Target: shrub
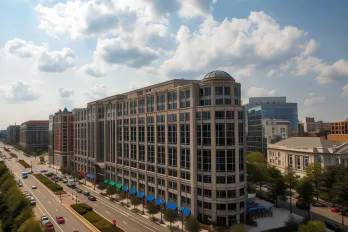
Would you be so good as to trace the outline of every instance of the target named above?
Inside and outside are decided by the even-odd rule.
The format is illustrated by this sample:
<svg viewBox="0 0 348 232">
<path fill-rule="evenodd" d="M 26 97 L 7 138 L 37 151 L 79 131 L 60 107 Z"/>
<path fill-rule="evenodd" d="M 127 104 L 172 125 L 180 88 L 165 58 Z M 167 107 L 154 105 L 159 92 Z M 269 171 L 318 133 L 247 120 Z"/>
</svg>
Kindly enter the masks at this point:
<svg viewBox="0 0 348 232">
<path fill-rule="evenodd" d="M 17 158 L 19 157 L 15 154 L 11 152 L 8 154 L 13 158 Z"/>
<path fill-rule="evenodd" d="M 63 187 L 54 182 L 52 182 L 52 181 L 41 174 L 34 174 L 35 177 L 42 183 L 52 191 L 54 192 L 58 192 L 63 191 Z"/>
</svg>

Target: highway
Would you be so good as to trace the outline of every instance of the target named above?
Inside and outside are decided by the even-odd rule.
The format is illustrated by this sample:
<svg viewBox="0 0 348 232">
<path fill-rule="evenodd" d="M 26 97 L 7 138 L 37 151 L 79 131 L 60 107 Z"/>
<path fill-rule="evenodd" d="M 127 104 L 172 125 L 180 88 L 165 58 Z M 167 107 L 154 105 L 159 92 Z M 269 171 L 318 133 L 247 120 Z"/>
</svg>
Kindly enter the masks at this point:
<svg viewBox="0 0 348 232">
<path fill-rule="evenodd" d="M 79 185 L 80 189 L 89 191 L 98 200 L 93 202 L 88 200 L 86 196 L 81 193 L 77 193 L 75 189 L 71 189 L 61 182 L 58 182 L 64 189 L 67 192 L 74 195 L 74 200 L 77 194 L 79 202 L 85 202 L 92 206 L 95 211 L 111 221 L 116 220 L 118 226 L 128 232 L 168 232 L 168 229 L 156 224 L 149 219 L 147 219 L 115 203 L 111 202 L 105 198 L 84 187 L 83 185 Z M 48 170 L 50 172 L 56 173 L 56 170 L 47 166 L 47 165 L 38 163 L 39 159 L 36 160 L 32 157 L 27 157 L 23 155 L 21 151 L 12 150 L 12 152 L 18 156 L 19 158 L 25 160 L 29 165 L 31 161 L 33 165 L 33 172 L 37 173 L 44 169 Z M 9 162 L 21 168 L 19 174 L 23 169 L 19 163 L 15 163 L 15 159 Z M 56 202 L 59 204 L 59 200 L 57 198 Z M 72 196 L 70 196 L 70 201 L 72 201 Z M 58 169 L 58 174 L 61 174 Z M 54 217 L 59 215 L 54 214 Z M 29 177 L 29 179 L 34 177 Z M 30 168 L 27 170 L 30 171 Z M 63 214 L 60 215 L 64 216 Z"/>
<path fill-rule="evenodd" d="M 7 167 L 12 170 L 17 179 L 20 179 L 23 184 L 22 191 L 27 190 L 35 199 L 37 203 L 35 207 L 35 213 L 38 213 L 37 217 L 39 218 L 44 215 L 48 217 L 54 226 L 56 231 L 63 232 L 71 232 L 77 230 L 80 232 L 87 232 L 91 231 L 78 219 L 71 213 L 60 203 L 60 199 L 52 194 L 51 192 L 42 186 L 42 184 L 33 177 L 29 175 L 28 179 L 21 179 L 21 172 L 25 170 L 30 171 L 29 169 L 24 169 L 21 164 L 17 163 L 15 159 L 11 160 L 5 160 Z M 63 216 L 65 219 L 65 224 L 58 224 L 55 219 L 56 216 Z M 38 189 L 31 189 L 31 185 L 36 185 Z M 67 199 L 62 198 L 63 201 Z M 3 154 L 7 154 L 4 151 Z"/>
</svg>

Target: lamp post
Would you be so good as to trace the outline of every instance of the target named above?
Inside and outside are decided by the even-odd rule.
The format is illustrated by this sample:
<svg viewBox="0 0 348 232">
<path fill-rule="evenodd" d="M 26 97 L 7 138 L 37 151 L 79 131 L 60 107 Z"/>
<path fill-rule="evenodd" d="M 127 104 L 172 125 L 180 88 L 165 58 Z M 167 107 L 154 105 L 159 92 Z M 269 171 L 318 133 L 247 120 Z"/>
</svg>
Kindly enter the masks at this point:
<svg viewBox="0 0 348 232">
<path fill-rule="evenodd" d="M 160 197 L 160 205 L 161 219 L 161 224 L 163 224 L 162 215 L 162 201 Z"/>
<path fill-rule="evenodd" d="M 30 162 L 31 164 L 31 174 L 32 172 L 32 161 Z"/>
</svg>

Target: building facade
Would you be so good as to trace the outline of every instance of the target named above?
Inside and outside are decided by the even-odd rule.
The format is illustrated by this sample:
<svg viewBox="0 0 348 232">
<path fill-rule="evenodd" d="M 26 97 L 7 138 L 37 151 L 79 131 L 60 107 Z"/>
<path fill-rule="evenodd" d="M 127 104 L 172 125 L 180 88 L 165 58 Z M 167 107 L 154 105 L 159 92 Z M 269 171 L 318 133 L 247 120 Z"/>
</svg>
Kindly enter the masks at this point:
<svg viewBox="0 0 348 232">
<path fill-rule="evenodd" d="M 267 144 L 272 144 L 284 139 L 290 138 L 292 133 L 291 128 L 291 126 L 289 121 L 271 119 L 265 118 L 267 119 L 262 119 L 263 135 L 263 137 L 267 139 Z"/>
<path fill-rule="evenodd" d="M 326 123 L 322 121 L 315 121 L 315 118 L 310 117 L 306 117 L 302 122 L 304 130 L 304 132 L 314 132 L 329 131 L 331 127 L 330 128 L 330 123 Z"/>
<path fill-rule="evenodd" d="M 7 130 L 0 130 L 0 139 L 7 139 Z"/>
<path fill-rule="evenodd" d="M 8 125 L 7 132 L 7 140 L 10 142 L 15 143 L 19 143 L 20 137 L 20 126 L 18 125 L 10 125 L 9 127 Z"/>
<path fill-rule="evenodd" d="M 263 118 L 275 119 L 280 120 L 289 121 L 291 126 L 292 133 L 298 134 L 298 112 L 297 103 L 290 103 L 286 101 L 286 97 L 252 97 L 254 98 L 249 98 L 249 102 L 246 106 L 247 118 L 249 117 L 249 110 L 255 107 L 260 106 L 262 110 L 262 114 Z M 249 132 L 249 124 L 248 126 L 248 134 Z"/>
<path fill-rule="evenodd" d="M 31 120 L 33 121 L 28 121 L 21 124 L 20 129 L 20 145 L 30 150 L 30 151 L 43 150 L 48 150 L 48 132 L 49 122 L 46 120 L 37 121 Z"/>
<path fill-rule="evenodd" d="M 65 107 L 63 111 L 56 112 L 53 118 L 53 132 L 54 136 L 53 145 L 53 164 L 62 167 L 68 167 L 73 166 L 74 142 L 73 126 L 74 126 L 73 118 L 73 114 L 66 109 Z"/>
<path fill-rule="evenodd" d="M 247 186 L 245 157 L 246 151 L 245 126 L 245 108 L 241 104 L 241 85 L 234 80 L 230 75 L 222 71 L 214 71 L 206 75 L 201 81 L 195 80 L 173 80 L 88 103 L 87 108 L 73 110 L 75 129 L 75 142 L 74 161 L 76 170 L 90 173 L 89 178 L 95 181 L 107 180 L 125 190 L 129 189 L 145 195 L 147 200 L 165 201 L 167 205 L 176 208 L 183 207 L 187 209 L 201 221 L 214 222 L 223 225 L 244 222 L 246 215 Z"/>
<path fill-rule="evenodd" d="M 48 160 L 49 164 L 54 164 L 55 159 L 54 154 L 54 130 L 53 132 L 54 126 L 54 115 L 52 114 L 53 115 L 49 115 L 49 119 L 48 134 Z"/>
<path fill-rule="evenodd" d="M 348 117 L 347 120 L 341 121 L 331 122 L 330 125 L 330 132 L 328 135 L 328 139 L 332 141 L 343 142 L 348 142 Z"/>
<path fill-rule="evenodd" d="M 306 168 L 312 163 L 320 163 L 324 167 L 329 165 L 340 164 L 348 165 L 348 143 L 341 144 L 318 137 L 294 137 L 269 145 L 267 149 L 268 154 L 267 163 L 279 169 L 283 174 L 289 166 L 293 169 L 297 177 L 301 178 L 306 175 Z"/>
</svg>

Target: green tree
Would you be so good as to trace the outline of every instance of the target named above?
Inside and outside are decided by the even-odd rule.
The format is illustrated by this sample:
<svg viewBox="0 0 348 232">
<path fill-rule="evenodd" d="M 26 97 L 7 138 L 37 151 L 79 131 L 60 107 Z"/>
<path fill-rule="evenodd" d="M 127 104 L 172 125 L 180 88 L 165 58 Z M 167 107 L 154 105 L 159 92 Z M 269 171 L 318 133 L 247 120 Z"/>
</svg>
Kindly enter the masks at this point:
<svg viewBox="0 0 348 232">
<path fill-rule="evenodd" d="M 148 212 L 151 216 L 152 216 L 152 215 L 157 213 L 157 209 L 154 203 L 153 202 L 149 202 L 147 206 Z"/>
<path fill-rule="evenodd" d="M 310 218 L 310 206 L 313 201 L 314 190 L 313 187 L 311 180 L 307 178 L 304 178 L 298 183 L 297 188 L 297 192 L 299 197 L 304 203 L 307 207 L 308 217 L 309 220 Z"/>
<path fill-rule="evenodd" d="M 38 232 L 42 231 L 41 223 L 37 220 L 33 218 L 32 218 L 30 219 L 29 219 L 23 223 L 21 227 L 19 228 L 18 232 Z"/>
<path fill-rule="evenodd" d="M 287 228 L 291 230 L 289 231 L 297 231 L 301 222 L 301 221 L 296 219 L 293 215 L 290 215 L 287 221 L 284 222 Z"/>
<path fill-rule="evenodd" d="M 268 180 L 268 176 L 265 170 L 267 166 L 267 161 L 263 155 L 262 153 L 256 152 L 252 152 L 247 155 L 247 168 L 248 182 L 250 182 L 259 185 L 260 191 L 261 193 L 261 187 L 262 183 Z"/>
<path fill-rule="evenodd" d="M 97 188 L 102 191 L 108 188 L 110 186 L 108 184 L 104 183 L 100 183 Z M 112 187 L 111 185 L 110 187 Z"/>
<path fill-rule="evenodd" d="M 286 191 L 287 186 L 286 185 L 283 177 L 282 177 L 275 179 L 271 185 L 270 193 L 272 198 L 275 200 L 275 205 L 278 206 L 277 204 L 278 202 L 278 197 L 282 197 L 282 199 L 285 199 Z"/>
<path fill-rule="evenodd" d="M 107 188 L 107 195 L 111 196 L 110 197 L 116 193 L 116 189 L 113 187 L 109 185 Z"/>
<path fill-rule="evenodd" d="M 137 196 L 132 196 L 131 199 L 131 203 L 134 207 L 135 210 L 135 207 L 141 204 L 141 202 Z"/>
<path fill-rule="evenodd" d="M 309 179 L 313 182 L 316 192 L 316 197 L 318 202 L 319 196 L 319 184 L 323 174 L 323 169 L 320 163 L 311 163 L 306 169 L 306 174 Z"/>
<path fill-rule="evenodd" d="M 326 231 L 326 227 L 325 224 L 319 221 L 309 221 L 308 224 L 304 225 L 300 225 L 299 228 L 298 232 L 324 232 Z"/>
<path fill-rule="evenodd" d="M 244 225 L 240 224 L 234 224 L 231 229 L 232 232 L 246 232 L 248 231 L 246 227 Z"/>
<path fill-rule="evenodd" d="M 44 163 L 45 161 L 44 157 L 40 157 L 40 163 Z"/>
<path fill-rule="evenodd" d="M 185 222 L 185 227 L 186 231 L 191 232 L 199 232 L 201 228 L 200 225 L 200 224 L 196 218 L 197 217 L 195 217 L 191 215 L 191 216 L 188 217 Z"/>
<path fill-rule="evenodd" d="M 266 167 L 267 165 L 267 161 L 265 157 L 262 153 L 258 152 L 252 152 L 248 154 L 247 155 L 246 159 L 248 164 L 249 163 L 256 165 L 257 166 L 259 166 Z"/>
<path fill-rule="evenodd" d="M 287 185 L 288 185 L 289 189 L 290 209 L 290 213 L 292 213 L 292 202 L 291 204 L 292 196 L 292 190 L 296 184 L 297 183 L 294 170 L 290 167 L 287 167 L 285 172 L 284 175 L 284 180 Z"/>
<path fill-rule="evenodd" d="M 266 171 L 267 175 L 272 179 L 274 180 L 280 178 L 282 178 L 282 174 L 281 174 L 280 170 L 279 170 L 276 168 L 272 166 L 271 166 L 267 168 Z"/>
<path fill-rule="evenodd" d="M 177 212 L 173 210 L 167 209 L 164 214 L 164 219 L 170 223 L 170 227 L 171 229 L 171 224 L 179 219 L 179 216 Z"/>
</svg>

